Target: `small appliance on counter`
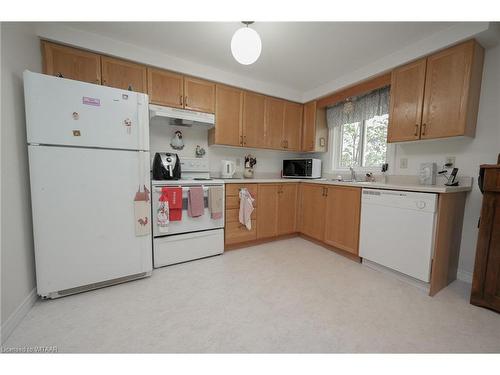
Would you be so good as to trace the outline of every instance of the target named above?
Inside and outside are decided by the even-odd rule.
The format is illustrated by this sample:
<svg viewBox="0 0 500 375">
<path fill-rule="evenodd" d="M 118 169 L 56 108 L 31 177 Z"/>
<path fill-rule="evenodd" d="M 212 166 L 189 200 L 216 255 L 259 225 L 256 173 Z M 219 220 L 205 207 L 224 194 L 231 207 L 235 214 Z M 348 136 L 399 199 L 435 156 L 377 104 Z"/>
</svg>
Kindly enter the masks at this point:
<svg viewBox="0 0 500 375">
<path fill-rule="evenodd" d="M 226 160 L 222 160 L 221 163 L 221 178 L 226 178 L 228 179 L 233 178 L 234 175 L 236 170 L 236 166 L 235 162 Z"/>
<path fill-rule="evenodd" d="M 169 153 L 156 153 L 153 162 L 153 167 L 152 171 L 154 180 L 177 180 L 181 178 L 181 171 L 180 160 L 177 154 Z"/>
<path fill-rule="evenodd" d="M 305 158 L 289 159 L 283 160 L 283 174 L 282 178 L 308 178 L 312 179 L 321 178 L 321 159 Z"/>
</svg>

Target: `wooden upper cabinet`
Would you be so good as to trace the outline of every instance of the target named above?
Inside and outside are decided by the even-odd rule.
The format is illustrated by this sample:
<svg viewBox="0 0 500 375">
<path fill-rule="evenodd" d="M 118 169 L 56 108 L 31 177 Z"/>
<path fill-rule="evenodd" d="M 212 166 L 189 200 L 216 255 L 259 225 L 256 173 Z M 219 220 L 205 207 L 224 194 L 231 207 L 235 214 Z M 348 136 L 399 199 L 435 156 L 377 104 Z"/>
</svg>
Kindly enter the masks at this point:
<svg viewBox="0 0 500 375">
<path fill-rule="evenodd" d="M 484 49 L 474 39 L 427 57 L 427 67 L 421 136 L 422 139 L 447 137 L 463 135 L 474 136 L 476 124 L 484 55 Z"/>
<path fill-rule="evenodd" d="M 416 140 L 420 139 L 422 113 L 426 72 L 426 60 L 425 58 L 393 70 L 391 78 L 391 87 L 390 110 L 388 132 L 388 142 L 394 142 Z"/>
<path fill-rule="evenodd" d="M 216 85 L 215 116 L 215 127 L 209 130 L 209 144 L 217 144 L 237 146 L 242 146 L 242 123 L 243 91 L 238 89 L 222 85 Z"/>
<path fill-rule="evenodd" d="M 243 127 L 243 145 L 249 147 L 265 147 L 265 142 L 264 138 L 265 130 L 265 123 L 264 119 L 265 115 L 265 96 L 250 92 L 244 91 L 243 108 L 243 119 L 242 123 Z"/>
<path fill-rule="evenodd" d="M 44 41 L 42 41 L 43 63 L 43 72 L 46 74 L 90 83 L 97 84 L 101 84 L 101 72 L 100 55 L 85 51 Z"/>
<path fill-rule="evenodd" d="M 143 93 L 147 93 L 147 70 L 146 66 L 127 61 L 104 56 L 101 57 L 102 73 L 102 85 Z"/>
<path fill-rule="evenodd" d="M 302 151 L 314 151 L 315 137 L 316 110 L 317 102 L 315 101 L 304 104 L 304 115 L 303 128 L 302 147 Z"/>
<path fill-rule="evenodd" d="M 301 145 L 301 151 L 308 152 L 327 152 L 327 147 L 328 129 L 326 119 L 326 108 L 318 108 L 316 100 L 305 104 L 304 103 L 303 110 L 302 138 Z"/>
<path fill-rule="evenodd" d="M 319 241 L 323 241 L 325 228 L 325 198 L 326 200 L 325 192 L 327 188 L 321 185 L 311 184 L 300 184 L 301 195 L 300 204 L 300 232 Z"/>
<path fill-rule="evenodd" d="M 153 68 L 147 68 L 148 82 L 148 91 L 150 102 L 154 104 L 178 108 L 183 108 L 183 76 L 179 74 L 173 73 L 165 70 Z"/>
<path fill-rule="evenodd" d="M 265 141 L 266 147 L 277 149 L 284 148 L 284 121 L 285 101 L 270 97 L 265 97 Z"/>
<path fill-rule="evenodd" d="M 303 115 L 303 106 L 304 105 L 290 102 L 285 102 L 284 127 L 284 133 L 285 149 L 293 151 L 300 151 L 301 149 L 302 119 Z"/>
<path fill-rule="evenodd" d="M 215 83 L 191 77 L 184 76 L 184 108 L 196 111 L 202 112 L 215 113 L 215 93 L 216 87 Z"/>
<path fill-rule="evenodd" d="M 361 202 L 361 189 L 348 187 L 328 187 L 326 199 L 325 230 L 324 241 L 328 244 L 337 248 L 357 255 L 358 253 L 360 218 Z"/>
<path fill-rule="evenodd" d="M 278 189 L 278 213 L 277 234 L 280 235 L 290 234 L 296 232 L 297 204 L 297 190 L 298 184 L 294 183 L 284 183 Z"/>
</svg>

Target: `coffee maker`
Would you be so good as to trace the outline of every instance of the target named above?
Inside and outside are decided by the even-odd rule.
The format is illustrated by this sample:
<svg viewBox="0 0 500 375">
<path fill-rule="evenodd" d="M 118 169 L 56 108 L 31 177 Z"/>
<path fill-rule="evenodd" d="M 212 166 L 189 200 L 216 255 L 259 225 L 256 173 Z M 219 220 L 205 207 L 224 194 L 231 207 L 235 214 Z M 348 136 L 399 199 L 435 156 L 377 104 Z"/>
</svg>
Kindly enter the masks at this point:
<svg viewBox="0 0 500 375">
<path fill-rule="evenodd" d="M 171 153 L 156 153 L 153 162 L 153 180 L 177 180 L 181 178 L 181 171 L 180 160 L 177 154 Z"/>
</svg>

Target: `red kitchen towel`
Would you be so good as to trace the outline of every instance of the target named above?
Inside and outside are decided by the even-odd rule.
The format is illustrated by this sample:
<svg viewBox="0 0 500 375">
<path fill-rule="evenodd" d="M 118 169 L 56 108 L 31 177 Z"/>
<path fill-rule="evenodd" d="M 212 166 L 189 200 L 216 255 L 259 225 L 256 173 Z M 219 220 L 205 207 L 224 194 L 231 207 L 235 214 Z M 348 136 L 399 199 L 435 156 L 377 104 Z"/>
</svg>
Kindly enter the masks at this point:
<svg viewBox="0 0 500 375">
<path fill-rule="evenodd" d="M 182 187 L 162 187 L 162 193 L 159 200 L 162 201 L 168 201 L 169 205 L 169 221 L 178 221 L 182 220 Z"/>
<path fill-rule="evenodd" d="M 190 187 L 188 193 L 188 216 L 193 217 L 198 217 L 204 215 L 204 196 L 203 187 L 198 186 L 196 187 Z"/>
</svg>

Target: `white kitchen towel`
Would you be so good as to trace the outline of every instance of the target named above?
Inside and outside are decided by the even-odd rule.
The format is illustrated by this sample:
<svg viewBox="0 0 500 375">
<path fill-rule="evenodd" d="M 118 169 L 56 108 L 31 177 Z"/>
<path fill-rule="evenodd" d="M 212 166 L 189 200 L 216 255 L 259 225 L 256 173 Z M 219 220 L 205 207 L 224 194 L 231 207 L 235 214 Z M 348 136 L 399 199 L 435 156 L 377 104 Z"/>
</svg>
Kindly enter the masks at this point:
<svg viewBox="0 0 500 375">
<path fill-rule="evenodd" d="M 157 214 L 157 219 L 158 229 L 160 233 L 167 233 L 170 219 L 169 221 L 169 202 L 167 201 L 159 201 L 158 205 Z"/>
<path fill-rule="evenodd" d="M 239 222 L 244 225 L 245 225 L 248 230 L 252 230 L 251 219 L 251 215 L 254 209 L 253 205 L 254 199 L 251 195 L 247 188 L 241 188 L 239 192 L 240 203 L 239 216 Z"/>
</svg>

